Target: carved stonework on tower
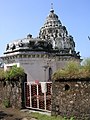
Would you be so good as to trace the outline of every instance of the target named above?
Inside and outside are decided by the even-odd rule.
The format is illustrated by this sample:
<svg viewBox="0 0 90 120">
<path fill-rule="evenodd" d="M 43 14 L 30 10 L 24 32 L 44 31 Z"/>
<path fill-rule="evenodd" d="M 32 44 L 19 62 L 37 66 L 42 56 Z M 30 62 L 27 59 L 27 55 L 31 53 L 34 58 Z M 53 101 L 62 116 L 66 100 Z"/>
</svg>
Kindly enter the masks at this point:
<svg viewBox="0 0 90 120">
<path fill-rule="evenodd" d="M 72 53 L 75 53 L 75 43 L 72 36 L 68 35 L 68 32 L 65 26 L 63 26 L 61 22 L 58 18 L 58 17 L 54 12 L 53 8 L 52 8 L 49 15 L 48 16 L 44 25 L 40 30 L 39 36 L 42 40 L 43 39 L 47 41 L 50 41 L 53 47 L 53 49 L 63 50 L 61 49 L 67 49 L 68 53 L 71 49 Z"/>
</svg>

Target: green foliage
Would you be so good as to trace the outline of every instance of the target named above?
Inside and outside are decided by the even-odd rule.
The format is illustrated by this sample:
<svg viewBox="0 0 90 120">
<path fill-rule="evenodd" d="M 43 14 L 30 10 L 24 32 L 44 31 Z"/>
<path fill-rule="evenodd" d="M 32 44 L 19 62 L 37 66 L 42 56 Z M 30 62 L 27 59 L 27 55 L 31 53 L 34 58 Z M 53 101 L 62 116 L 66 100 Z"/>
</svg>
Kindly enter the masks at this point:
<svg viewBox="0 0 90 120">
<path fill-rule="evenodd" d="M 10 106 L 10 100 L 8 99 L 4 99 L 3 103 L 4 107 L 9 108 Z"/>
<path fill-rule="evenodd" d="M 69 61 L 67 65 L 64 69 L 60 69 L 56 71 L 53 75 L 53 78 L 51 79 L 55 79 L 54 80 L 62 78 L 62 79 L 69 78 L 74 78 L 78 77 L 80 67 L 79 63 L 72 61 L 70 63 Z"/>
<path fill-rule="evenodd" d="M 2 70 L 0 73 L 0 79 L 10 80 L 13 79 L 17 79 L 24 76 L 24 71 L 21 67 L 17 67 L 15 64 L 14 66 L 12 66 L 9 70 L 5 71 Z"/>
<path fill-rule="evenodd" d="M 65 118 L 67 117 L 62 118 L 61 116 L 49 116 L 44 114 L 36 113 L 32 113 L 32 115 L 31 113 L 32 117 L 36 118 L 38 120 L 75 120 L 74 117 L 72 117 L 69 119 Z"/>
<path fill-rule="evenodd" d="M 72 61 L 68 63 L 65 69 L 65 70 L 67 73 L 68 77 L 74 77 L 78 74 L 80 66 L 79 63 Z"/>
<path fill-rule="evenodd" d="M 70 120 L 75 120 L 74 117 L 71 117 Z"/>
<path fill-rule="evenodd" d="M 72 61 L 68 63 L 66 67 L 64 69 L 60 69 L 56 71 L 53 75 L 52 79 L 54 80 L 63 79 L 70 79 L 74 78 L 75 79 L 80 78 L 78 79 L 85 78 L 90 78 L 90 59 L 86 59 L 82 64 L 81 66 L 78 62 L 76 62 Z"/>
<path fill-rule="evenodd" d="M 89 76 L 90 74 L 90 59 L 89 58 L 85 59 L 82 63 L 82 65 L 84 69 L 87 73 Z"/>
<path fill-rule="evenodd" d="M 50 116 L 38 113 L 32 113 L 32 117 L 36 118 L 38 120 L 63 120 L 63 118 L 54 116 Z"/>
<path fill-rule="evenodd" d="M 4 70 L 0 70 L 0 78 L 1 80 L 5 78 L 4 74 Z"/>
<path fill-rule="evenodd" d="M 15 79 L 19 77 L 23 77 L 24 73 L 24 71 L 21 67 L 17 67 L 15 64 L 15 66 L 11 66 L 13 67 L 8 71 L 7 72 L 7 77 L 11 78 L 10 79 L 14 78 Z"/>
</svg>

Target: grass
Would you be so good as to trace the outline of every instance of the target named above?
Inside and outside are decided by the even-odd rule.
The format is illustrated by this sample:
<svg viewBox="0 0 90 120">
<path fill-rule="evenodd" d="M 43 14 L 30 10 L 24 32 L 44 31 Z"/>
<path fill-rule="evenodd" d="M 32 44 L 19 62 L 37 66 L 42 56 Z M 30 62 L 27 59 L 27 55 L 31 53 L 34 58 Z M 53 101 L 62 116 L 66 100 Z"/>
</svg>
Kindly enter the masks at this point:
<svg viewBox="0 0 90 120">
<path fill-rule="evenodd" d="M 32 117 L 37 119 L 38 120 L 76 120 L 72 117 L 69 119 L 68 119 L 65 117 L 63 118 L 59 116 L 49 116 L 44 114 L 36 113 L 32 113 L 32 115 L 31 113 Z"/>
</svg>

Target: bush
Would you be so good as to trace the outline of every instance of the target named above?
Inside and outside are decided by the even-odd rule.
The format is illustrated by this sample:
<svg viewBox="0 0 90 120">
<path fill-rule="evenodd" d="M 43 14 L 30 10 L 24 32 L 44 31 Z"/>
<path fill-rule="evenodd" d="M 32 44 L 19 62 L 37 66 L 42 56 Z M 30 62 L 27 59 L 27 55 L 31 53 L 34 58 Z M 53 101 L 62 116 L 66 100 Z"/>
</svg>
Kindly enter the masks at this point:
<svg viewBox="0 0 90 120">
<path fill-rule="evenodd" d="M 64 69 L 60 69 L 55 72 L 52 77 L 53 80 L 64 79 L 78 79 L 76 78 L 80 79 L 85 78 L 90 78 L 90 59 L 86 59 L 82 64 L 81 66 L 78 62 L 76 62 L 72 61 L 68 63 L 66 67 Z"/>
<path fill-rule="evenodd" d="M 6 80 L 17 79 L 24 76 L 24 71 L 21 67 L 17 67 L 15 64 L 14 66 L 11 67 L 13 68 L 11 68 L 4 73 L 5 78 Z"/>
</svg>

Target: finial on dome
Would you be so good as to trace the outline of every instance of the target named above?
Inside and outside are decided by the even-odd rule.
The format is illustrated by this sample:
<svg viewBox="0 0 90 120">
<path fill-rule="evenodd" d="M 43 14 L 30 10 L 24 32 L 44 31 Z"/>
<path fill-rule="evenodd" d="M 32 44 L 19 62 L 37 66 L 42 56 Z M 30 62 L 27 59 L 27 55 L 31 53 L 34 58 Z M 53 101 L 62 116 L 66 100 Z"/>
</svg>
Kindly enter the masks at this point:
<svg viewBox="0 0 90 120">
<path fill-rule="evenodd" d="M 53 10 L 53 3 L 51 3 L 51 10 Z"/>
<path fill-rule="evenodd" d="M 53 7 L 53 3 L 51 3 L 51 8 L 50 12 L 54 12 Z"/>
</svg>

